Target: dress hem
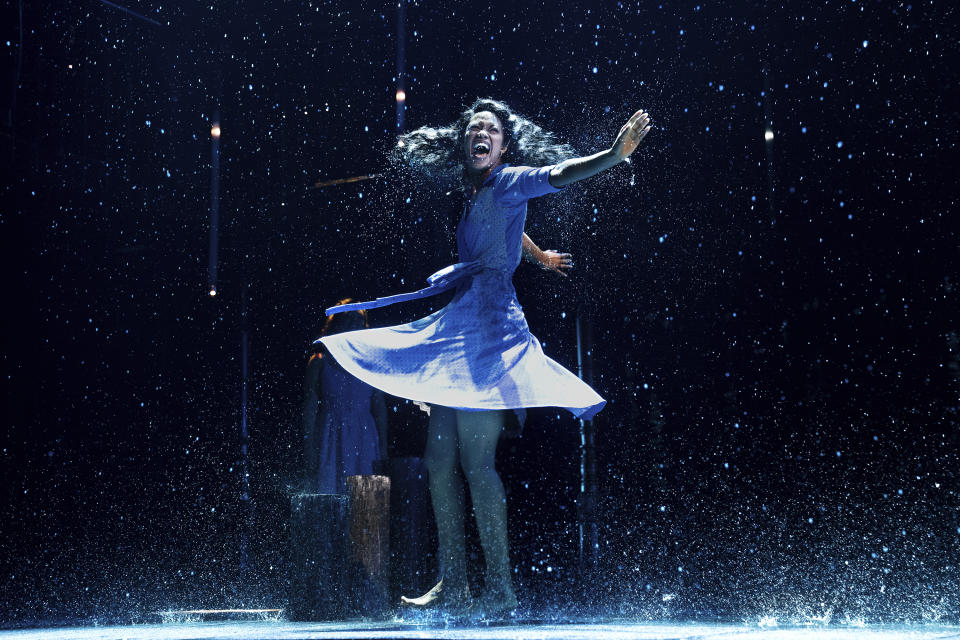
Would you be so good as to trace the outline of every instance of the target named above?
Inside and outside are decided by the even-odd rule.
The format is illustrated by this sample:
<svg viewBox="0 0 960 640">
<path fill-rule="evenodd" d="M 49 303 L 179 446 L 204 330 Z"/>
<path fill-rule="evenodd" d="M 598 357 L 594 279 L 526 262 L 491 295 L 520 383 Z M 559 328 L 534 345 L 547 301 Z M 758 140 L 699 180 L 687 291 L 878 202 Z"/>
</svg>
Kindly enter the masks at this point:
<svg viewBox="0 0 960 640">
<path fill-rule="evenodd" d="M 569 411 L 577 419 L 590 420 L 606 405 L 607 401 L 601 398 L 601 402 L 579 406 L 568 406 L 557 403 L 502 403 L 498 406 L 456 406 L 422 396 L 415 396 L 406 391 L 384 385 L 367 371 L 358 365 L 349 357 L 337 357 L 340 346 L 334 341 L 327 342 L 329 337 L 321 338 L 321 341 L 332 357 L 349 373 L 364 382 L 384 392 L 394 396 L 412 401 L 447 407 L 456 410 L 470 411 L 499 410 L 508 410 L 555 407 Z"/>
</svg>

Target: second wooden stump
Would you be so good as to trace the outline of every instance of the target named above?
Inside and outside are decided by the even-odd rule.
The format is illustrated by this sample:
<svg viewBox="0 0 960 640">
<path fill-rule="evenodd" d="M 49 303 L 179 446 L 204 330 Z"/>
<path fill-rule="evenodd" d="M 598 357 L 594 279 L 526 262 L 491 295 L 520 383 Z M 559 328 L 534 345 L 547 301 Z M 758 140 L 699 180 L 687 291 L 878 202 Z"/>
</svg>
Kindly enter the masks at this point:
<svg viewBox="0 0 960 640">
<path fill-rule="evenodd" d="M 355 576 L 353 593 L 357 613 L 364 616 L 380 616 L 392 609 L 389 595 L 390 573 L 390 480 L 387 476 L 347 476 L 346 481 L 350 497 L 350 552 L 352 568 L 351 575 Z"/>
</svg>

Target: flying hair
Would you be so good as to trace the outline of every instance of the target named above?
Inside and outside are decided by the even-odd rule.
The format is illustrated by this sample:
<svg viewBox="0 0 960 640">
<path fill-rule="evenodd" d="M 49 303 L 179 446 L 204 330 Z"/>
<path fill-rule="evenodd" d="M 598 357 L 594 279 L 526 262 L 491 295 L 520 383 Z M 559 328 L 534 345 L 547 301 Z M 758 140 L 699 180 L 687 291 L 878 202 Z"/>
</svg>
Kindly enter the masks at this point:
<svg viewBox="0 0 960 640">
<path fill-rule="evenodd" d="M 461 145 L 468 121 L 478 112 L 487 111 L 495 114 L 504 126 L 504 144 L 507 149 L 502 160 L 513 165 L 533 166 L 537 167 L 553 164 L 574 156 L 574 150 L 569 144 L 558 142 L 553 134 L 521 115 L 514 112 L 503 102 L 490 98 L 482 98 L 476 100 L 470 107 L 463 111 L 456 122 L 446 127 L 421 127 L 402 136 L 395 150 L 397 159 L 433 179 L 444 182 L 466 181 L 466 169 Z"/>
</svg>

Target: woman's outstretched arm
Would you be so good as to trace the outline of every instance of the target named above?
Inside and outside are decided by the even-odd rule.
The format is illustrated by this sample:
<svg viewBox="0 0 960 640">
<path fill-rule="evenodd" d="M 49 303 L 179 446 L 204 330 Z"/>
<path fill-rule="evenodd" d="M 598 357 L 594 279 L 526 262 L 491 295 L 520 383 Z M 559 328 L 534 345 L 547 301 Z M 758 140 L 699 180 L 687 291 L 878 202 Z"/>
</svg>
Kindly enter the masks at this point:
<svg viewBox="0 0 960 640">
<path fill-rule="evenodd" d="M 550 172 L 549 181 L 552 186 L 559 188 L 595 175 L 619 163 L 629 157 L 636 149 L 650 130 L 650 117 L 645 111 L 641 110 L 636 112 L 620 130 L 616 139 L 611 148 L 587 157 L 568 159 L 556 165 Z"/>
<path fill-rule="evenodd" d="M 543 269 L 555 272 L 565 277 L 569 274 L 565 273 L 573 267 L 571 254 L 558 252 L 554 250 L 541 250 L 525 232 L 522 237 L 522 249 L 523 255 L 533 262 L 540 265 Z"/>
</svg>

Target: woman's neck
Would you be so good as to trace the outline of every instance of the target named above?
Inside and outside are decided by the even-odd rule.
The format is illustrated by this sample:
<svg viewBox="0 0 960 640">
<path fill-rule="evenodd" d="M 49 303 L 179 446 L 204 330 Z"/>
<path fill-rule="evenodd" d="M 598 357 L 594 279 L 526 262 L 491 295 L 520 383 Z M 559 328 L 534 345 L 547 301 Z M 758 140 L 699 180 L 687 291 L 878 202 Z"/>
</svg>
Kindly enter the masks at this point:
<svg viewBox="0 0 960 640">
<path fill-rule="evenodd" d="M 472 191 L 473 194 L 480 190 L 487 179 L 500 163 L 497 164 L 477 173 L 468 172 L 467 177 L 468 190 Z"/>
</svg>

